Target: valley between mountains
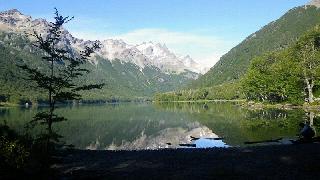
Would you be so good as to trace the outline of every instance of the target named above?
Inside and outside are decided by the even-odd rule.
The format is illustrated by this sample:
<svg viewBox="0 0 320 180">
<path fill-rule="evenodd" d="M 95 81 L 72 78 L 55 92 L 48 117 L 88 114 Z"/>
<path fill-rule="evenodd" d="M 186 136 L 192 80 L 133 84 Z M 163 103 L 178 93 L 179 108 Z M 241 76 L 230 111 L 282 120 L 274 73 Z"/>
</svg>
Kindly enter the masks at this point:
<svg viewBox="0 0 320 180">
<path fill-rule="evenodd" d="M 128 44 L 122 40 L 114 39 L 99 41 L 101 47 L 90 59 L 84 67 L 91 71 L 87 76 L 79 80 L 79 83 L 84 82 L 105 83 L 104 89 L 84 94 L 84 100 L 89 101 L 113 101 L 142 100 L 151 99 L 156 92 L 164 92 L 176 90 L 185 86 L 193 79 L 197 79 L 202 74 L 209 70 L 196 62 L 189 56 L 178 55 L 166 47 L 166 45 L 152 42 L 145 42 L 141 44 L 135 45 Z M 48 33 L 49 26 L 49 22 L 44 19 L 34 19 L 30 16 L 25 15 L 16 9 L 0 12 L 0 61 L 1 65 L 0 72 L 0 82 L 2 85 L 0 88 L 0 101 L 6 101 L 14 103 L 20 103 L 31 102 L 35 103 L 45 101 L 46 95 L 39 93 L 30 93 L 29 82 L 22 80 L 25 75 L 15 66 L 21 63 L 25 63 L 31 66 L 40 68 L 46 65 L 41 60 L 41 52 L 32 46 L 32 36 L 30 36 L 34 31 L 44 36 Z M 63 47 L 69 51 L 73 56 L 77 56 L 84 47 L 92 45 L 94 41 L 79 39 L 73 36 L 64 28 L 62 34 L 62 39 L 59 46 Z"/>
</svg>

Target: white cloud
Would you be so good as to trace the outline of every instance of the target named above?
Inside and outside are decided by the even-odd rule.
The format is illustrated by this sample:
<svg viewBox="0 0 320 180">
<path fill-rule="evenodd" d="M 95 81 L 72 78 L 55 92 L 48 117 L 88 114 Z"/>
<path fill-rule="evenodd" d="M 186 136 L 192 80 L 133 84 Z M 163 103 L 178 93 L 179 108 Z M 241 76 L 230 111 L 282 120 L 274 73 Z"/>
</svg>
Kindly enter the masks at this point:
<svg viewBox="0 0 320 180">
<path fill-rule="evenodd" d="M 222 55 L 226 54 L 225 53 L 221 53 L 217 52 L 218 53 L 213 53 L 208 55 L 202 59 L 201 59 L 203 66 L 207 67 L 211 67 L 217 63 Z"/>
<path fill-rule="evenodd" d="M 217 38 L 213 37 L 206 36 L 196 35 L 189 33 L 178 32 L 174 32 L 163 29 L 138 29 L 140 30 L 135 30 L 131 32 L 117 36 L 116 37 L 125 39 L 132 42 L 132 43 L 144 41 L 149 39 L 154 41 L 161 42 L 174 45 L 177 44 L 190 44 L 194 43 L 199 44 L 204 47 L 210 47 L 215 46 L 221 43 L 221 40 Z"/>
<path fill-rule="evenodd" d="M 102 39 L 122 39 L 126 42 L 130 44 L 141 44 L 142 42 L 146 42 L 151 41 L 163 44 L 166 44 L 168 48 L 174 51 L 175 53 L 183 55 L 190 55 L 195 60 L 204 66 L 208 67 L 212 67 L 219 59 L 219 58 L 235 45 L 236 42 L 229 41 L 212 35 L 206 35 L 195 33 L 180 32 L 170 31 L 166 29 L 138 29 L 122 34 L 114 35 L 106 33 L 101 33 L 95 32 L 89 33 L 75 32 L 73 33 L 76 37 L 93 40 L 96 39 L 104 40 Z"/>
</svg>

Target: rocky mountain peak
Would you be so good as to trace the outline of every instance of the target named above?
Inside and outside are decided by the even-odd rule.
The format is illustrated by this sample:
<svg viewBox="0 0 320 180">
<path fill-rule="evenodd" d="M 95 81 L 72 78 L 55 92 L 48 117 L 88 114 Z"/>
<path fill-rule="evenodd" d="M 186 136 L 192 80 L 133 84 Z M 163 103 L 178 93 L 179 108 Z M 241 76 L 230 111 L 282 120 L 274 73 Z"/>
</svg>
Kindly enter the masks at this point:
<svg viewBox="0 0 320 180">
<path fill-rule="evenodd" d="M 10 9 L 12 10 L 8 10 L 0 13 L 1 15 L 5 14 L 10 15 L 23 15 L 19 10 L 15 9 Z"/>
<path fill-rule="evenodd" d="M 149 43 L 144 42 L 141 44 L 136 46 L 136 48 L 143 52 L 148 56 L 156 57 L 171 56 L 175 56 L 174 53 L 169 50 L 165 44 L 161 45 L 163 44 L 158 43 L 154 43 L 151 41 L 147 42 Z"/>
<path fill-rule="evenodd" d="M 189 66 L 192 64 L 196 64 L 196 62 L 188 55 L 182 58 L 182 59 L 185 64 L 189 64 Z"/>
<path fill-rule="evenodd" d="M 310 1 L 307 5 L 313 5 L 319 8 L 320 6 L 320 0 L 314 0 Z"/>
<path fill-rule="evenodd" d="M 30 23 L 31 19 L 32 20 L 31 16 L 27 16 L 23 14 L 19 11 L 16 9 L 12 9 L 7 11 L 1 12 L 0 13 L 0 23 L 5 25 L 9 28 L 17 28 L 21 30 L 24 28 L 25 28 L 29 27 Z"/>
<path fill-rule="evenodd" d="M 3 18 L 8 18 L 18 20 L 30 20 L 31 18 L 31 16 L 27 16 L 21 13 L 19 10 L 15 9 L 10 9 L 12 10 L 3 11 L 5 12 L 0 12 L 0 18 L 1 16 L 3 20 Z"/>
<path fill-rule="evenodd" d="M 195 62 L 189 56 L 186 60 L 184 57 L 179 57 L 164 44 L 149 42 L 145 42 L 139 45 L 131 45 L 122 40 L 114 39 L 109 39 L 101 41 L 102 47 L 96 54 L 104 59 L 111 61 L 118 60 L 133 63 L 142 69 L 147 66 L 154 66 L 166 73 L 171 72 L 179 73 L 187 70 L 198 73 L 202 72 L 201 69 L 201 65 Z M 44 36 L 46 35 L 50 24 L 44 19 L 37 19 L 33 20 L 30 16 L 26 16 L 16 9 L 0 12 L 0 30 L 8 30 L 12 32 L 18 32 L 23 33 L 27 32 L 31 33 L 35 31 Z M 73 37 L 66 29 L 62 29 L 62 39 L 61 46 L 64 46 L 74 54 L 76 54 L 87 45 L 90 45 L 94 42 L 89 40 L 87 41 Z M 91 62 L 98 63 L 94 58 Z"/>
</svg>

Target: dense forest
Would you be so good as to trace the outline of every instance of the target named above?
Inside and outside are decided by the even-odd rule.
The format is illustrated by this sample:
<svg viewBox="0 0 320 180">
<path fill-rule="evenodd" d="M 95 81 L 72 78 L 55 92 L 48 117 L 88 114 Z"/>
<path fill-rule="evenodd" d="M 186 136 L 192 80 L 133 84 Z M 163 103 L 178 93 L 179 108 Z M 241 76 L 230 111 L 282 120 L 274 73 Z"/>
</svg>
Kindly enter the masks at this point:
<svg viewBox="0 0 320 180">
<path fill-rule="evenodd" d="M 273 103 L 286 103 L 301 104 L 304 102 L 315 103 L 316 98 L 319 94 L 318 69 L 318 50 L 319 28 L 317 25 L 320 23 L 320 9 L 313 6 L 303 6 L 292 9 L 279 19 L 270 23 L 258 31 L 252 34 L 237 46 L 221 57 L 220 61 L 207 73 L 196 80 L 190 83 L 189 87 L 180 91 L 156 94 L 155 101 L 184 101 L 207 100 L 215 100 L 220 99 L 224 100 L 243 99 Z"/>
<path fill-rule="evenodd" d="M 311 103 L 315 103 L 315 95 L 319 95 L 320 61 L 320 27 L 318 26 L 306 33 L 292 46 L 286 49 L 279 51 L 271 52 L 259 57 L 254 58 L 247 73 L 242 80 L 242 89 L 248 100 L 266 101 L 271 102 L 286 102 L 300 104 L 305 101 Z"/>
<path fill-rule="evenodd" d="M 227 82 L 234 82 L 239 81 L 239 79 L 243 77 L 250 65 L 252 59 L 257 56 L 260 56 L 267 52 L 284 49 L 292 45 L 304 33 L 315 26 L 320 23 L 320 9 L 314 6 L 300 6 L 302 7 L 293 8 L 277 20 L 270 23 L 258 31 L 249 36 L 237 46 L 233 48 L 227 53 L 221 57 L 220 61 L 204 75 L 190 84 L 189 88 L 193 89 L 205 87 L 210 87 L 223 84 Z"/>
<path fill-rule="evenodd" d="M 284 103 L 301 104 L 305 102 L 316 103 L 317 97 L 320 93 L 319 91 L 320 83 L 320 27 L 316 26 L 307 32 L 292 45 L 285 49 L 268 52 L 260 56 L 253 58 L 246 74 L 242 77 L 240 81 L 236 83 L 226 83 L 221 85 L 193 90 L 191 89 L 161 94 L 157 94 L 154 99 L 157 101 L 179 101 L 204 100 L 225 99 L 225 100 L 246 98 L 248 100 L 272 103 Z"/>
<path fill-rule="evenodd" d="M 158 93 L 154 96 L 154 100 L 157 101 L 188 101 L 209 100 L 227 100 L 244 99 L 244 95 L 241 90 L 240 83 L 227 83 L 220 85 L 211 87 L 207 87 L 196 89 L 189 89 L 181 90 L 173 92 L 162 93 Z"/>
</svg>

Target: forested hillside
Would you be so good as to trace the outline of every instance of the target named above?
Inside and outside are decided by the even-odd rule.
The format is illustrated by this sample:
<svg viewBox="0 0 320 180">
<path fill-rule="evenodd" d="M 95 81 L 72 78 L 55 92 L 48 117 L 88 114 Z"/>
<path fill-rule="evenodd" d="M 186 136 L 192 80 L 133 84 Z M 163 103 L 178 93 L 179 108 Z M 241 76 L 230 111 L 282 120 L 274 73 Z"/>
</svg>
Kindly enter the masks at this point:
<svg viewBox="0 0 320 180">
<path fill-rule="evenodd" d="M 246 72 L 252 59 L 256 56 L 258 56 L 270 51 L 279 50 L 286 48 L 293 44 L 297 39 L 299 37 L 308 30 L 320 23 L 320 9 L 314 6 L 303 6 L 292 9 L 279 19 L 270 23 L 258 31 L 252 34 L 242 42 L 231 50 L 221 58 L 219 62 L 213 67 L 207 73 L 191 83 L 190 88 L 208 87 L 228 82 L 238 81 Z"/>
<path fill-rule="evenodd" d="M 248 38 L 225 55 L 220 60 L 209 72 L 193 82 L 189 89 L 162 94 L 157 94 L 154 100 L 161 101 L 205 100 L 224 99 L 245 99 L 263 102 L 274 103 L 286 103 L 301 104 L 305 102 L 314 103 L 319 95 L 320 59 L 319 49 L 320 47 L 320 32 L 319 28 L 320 20 L 320 9 L 313 6 L 306 6 L 292 9 L 278 20 L 269 24 L 257 32 L 249 36 Z"/>
<path fill-rule="evenodd" d="M 192 72 L 188 72 L 177 74 L 170 74 L 161 72 L 158 68 L 150 66 L 143 69 L 130 62 L 124 62 L 119 60 L 109 61 L 100 57 L 96 57 L 97 64 L 86 63 L 85 68 L 90 70 L 91 72 L 82 78 L 78 80 L 79 84 L 84 83 L 105 83 L 103 90 L 94 90 L 89 93 L 83 94 L 84 100 L 91 101 L 101 100 L 105 101 L 126 100 L 145 99 L 150 97 L 156 92 L 162 92 L 171 91 L 186 84 L 192 74 L 197 75 Z M 0 102 L 24 103 L 29 101 L 34 102 L 41 102 L 46 100 L 46 95 L 34 90 L 30 86 L 30 82 L 25 79 L 25 74 L 16 66 L 19 64 L 25 63 L 31 66 L 41 68 L 47 66 L 41 60 L 42 54 L 34 48 L 28 38 L 21 34 L 11 33 L 0 31 L 0 88 Z"/>
<path fill-rule="evenodd" d="M 163 92 L 175 90 L 189 83 L 191 79 L 196 79 L 203 70 L 202 66 L 196 62 L 189 56 L 177 55 L 164 44 L 153 42 L 138 44 L 129 44 L 120 39 L 108 39 L 96 41 L 91 40 L 85 40 L 75 37 L 66 29 L 62 26 L 61 31 L 61 40 L 58 45 L 73 58 L 79 56 L 85 47 L 91 46 L 97 41 L 100 46 L 86 62 L 83 68 L 88 69 L 90 72 L 76 81 L 80 84 L 105 84 L 104 89 L 91 91 L 88 93 L 83 93 L 84 100 L 89 101 L 98 101 L 141 100 L 149 99 L 157 92 Z M 46 71 L 47 64 L 40 59 L 45 55 L 32 45 L 34 40 L 32 36 L 35 32 L 44 38 L 51 33 L 49 30 L 51 26 L 50 22 L 44 19 L 34 19 L 30 16 L 26 15 L 15 9 L 0 12 L 0 76 L 0 102 L 22 103 L 29 102 L 41 102 L 46 101 L 47 95 L 37 91 L 38 88 L 32 88 L 30 82 L 24 77 L 28 77 L 21 72 L 17 65 L 26 64 L 31 67 Z"/>
<path fill-rule="evenodd" d="M 283 50 L 271 52 L 259 57 L 254 58 L 247 73 L 242 80 L 242 89 L 247 98 L 246 99 L 264 102 L 264 101 L 273 103 L 286 102 L 297 104 L 301 104 L 304 102 L 315 103 L 315 97 L 319 96 L 320 74 L 320 27 L 318 26 L 305 33 L 293 46 Z"/>
<path fill-rule="evenodd" d="M 184 90 L 175 92 L 159 94 L 155 96 L 155 101 L 181 101 L 208 100 L 223 99 L 227 100 L 236 99 L 245 99 L 259 102 L 274 103 L 288 103 L 300 105 L 307 101 L 310 104 L 318 104 L 320 92 L 320 26 L 316 26 L 310 30 L 305 32 L 294 44 L 286 48 L 266 53 L 253 59 L 246 73 L 238 83 L 227 83 L 215 86 L 190 90 Z"/>
</svg>

